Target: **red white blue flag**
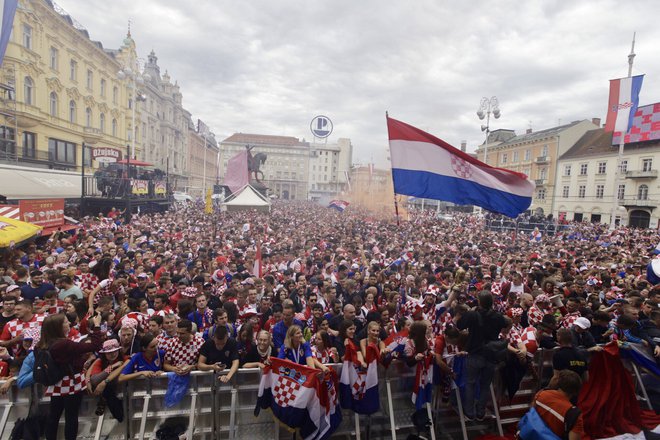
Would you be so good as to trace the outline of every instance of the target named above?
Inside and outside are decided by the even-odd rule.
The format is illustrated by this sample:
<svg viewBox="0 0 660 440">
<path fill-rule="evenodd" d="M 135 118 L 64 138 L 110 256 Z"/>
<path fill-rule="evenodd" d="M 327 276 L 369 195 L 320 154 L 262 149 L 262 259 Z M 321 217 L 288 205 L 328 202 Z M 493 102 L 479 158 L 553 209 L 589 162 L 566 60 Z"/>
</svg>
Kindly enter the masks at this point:
<svg viewBox="0 0 660 440">
<path fill-rule="evenodd" d="M 294 363 L 290 361 L 271 357 L 270 362 L 264 369 L 259 388 L 255 416 L 259 414 L 260 410 L 270 408 L 278 421 L 292 429 L 297 430 L 303 440 L 318 440 L 328 437 L 336 428 L 341 420 L 340 412 L 335 410 L 336 402 L 336 397 L 331 397 L 330 388 L 327 383 L 319 378 L 319 370 Z"/>
<path fill-rule="evenodd" d="M 330 208 L 335 209 L 340 212 L 343 212 L 350 203 L 342 200 L 333 200 L 329 203 L 328 208 Z"/>
<path fill-rule="evenodd" d="M 420 360 L 417 364 L 415 380 L 413 388 L 412 401 L 415 405 L 417 410 L 421 409 L 427 403 L 432 403 L 433 371 L 432 365 L 433 363 L 433 355 L 429 353 L 425 355 L 424 359 Z"/>
<path fill-rule="evenodd" d="M 405 328 L 397 332 L 391 334 L 385 339 L 384 343 L 389 352 L 388 353 L 383 361 L 385 367 L 389 366 L 392 360 L 401 358 L 403 356 L 406 344 L 408 340 L 408 330 L 409 329 Z"/>
<path fill-rule="evenodd" d="M 610 81 L 609 103 L 605 127 L 605 131 L 617 133 L 626 135 L 632 126 L 634 117 L 639 104 L 639 95 L 642 85 L 644 75 L 616 79 Z"/>
<path fill-rule="evenodd" d="M 524 174 L 487 165 L 438 138 L 415 127 L 388 117 L 387 121 L 390 147 L 394 192 L 398 194 L 451 202 L 461 205 L 474 205 L 512 217 L 515 217 L 529 208 L 535 188 L 534 184 Z"/>
<path fill-rule="evenodd" d="M 357 358 L 357 351 L 355 346 L 351 345 L 346 347 L 340 381 L 341 408 L 345 409 L 349 409 L 359 414 L 370 415 L 380 410 L 380 400 L 379 396 L 377 367 L 379 355 L 377 346 L 369 344 L 366 351 L 367 355 L 365 361 L 368 364 L 366 370 L 361 366 Z"/>
<path fill-rule="evenodd" d="M 19 0 L 0 0 L 0 66 L 1 66 L 12 31 L 15 14 Z"/>
</svg>

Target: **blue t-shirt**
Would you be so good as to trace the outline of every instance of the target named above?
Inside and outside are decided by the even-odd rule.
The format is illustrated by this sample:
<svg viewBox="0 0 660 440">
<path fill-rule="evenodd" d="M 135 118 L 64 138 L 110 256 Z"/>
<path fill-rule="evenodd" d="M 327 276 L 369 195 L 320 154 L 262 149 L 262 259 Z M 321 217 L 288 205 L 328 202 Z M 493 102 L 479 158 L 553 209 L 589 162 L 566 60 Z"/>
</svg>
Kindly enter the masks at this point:
<svg viewBox="0 0 660 440">
<path fill-rule="evenodd" d="M 136 372 L 149 371 L 161 371 L 163 368 L 165 356 L 165 350 L 158 350 L 156 355 L 150 362 L 145 358 L 143 352 L 136 353 L 130 358 L 129 362 L 122 371 L 121 374 L 131 374 Z"/>
<path fill-rule="evenodd" d="M 42 299 L 47 291 L 52 290 L 56 290 L 52 284 L 43 282 L 39 287 L 35 288 L 28 284 L 21 287 L 21 295 L 24 299 L 28 299 L 32 301 L 36 299 Z"/>
<path fill-rule="evenodd" d="M 286 348 L 285 344 L 281 346 L 278 355 L 278 359 L 286 359 L 301 365 L 307 365 L 307 358 L 312 356 L 311 347 L 309 342 L 303 342 L 298 348 L 297 352 L 293 349 Z"/>
</svg>

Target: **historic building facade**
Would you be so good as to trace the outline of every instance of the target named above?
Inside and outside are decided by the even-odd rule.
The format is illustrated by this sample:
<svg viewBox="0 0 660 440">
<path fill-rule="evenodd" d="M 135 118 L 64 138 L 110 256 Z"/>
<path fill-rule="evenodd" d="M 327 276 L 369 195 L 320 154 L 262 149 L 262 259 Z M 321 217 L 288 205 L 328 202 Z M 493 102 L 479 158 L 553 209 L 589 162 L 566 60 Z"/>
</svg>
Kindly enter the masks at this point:
<svg viewBox="0 0 660 440">
<path fill-rule="evenodd" d="M 219 153 L 219 148 L 216 140 L 213 134 L 204 129 L 205 124 L 199 122 L 195 125 L 191 119 L 188 125 L 188 134 L 187 138 L 188 145 L 187 149 L 189 157 L 187 161 L 189 166 L 188 185 L 186 192 L 195 197 L 204 195 L 204 189 L 213 189 L 214 184 L 219 183 L 219 169 L 218 165 Z"/>
<path fill-rule="evenodd" d="M 323 203 L 328 202 L 346 190 L 351 169 L 352 151 L 353 147 L 350 140 L 346 138 L 339 138 L 336 143 L 310 143 L 309 184 L 309 199 Z"/>
</svg>

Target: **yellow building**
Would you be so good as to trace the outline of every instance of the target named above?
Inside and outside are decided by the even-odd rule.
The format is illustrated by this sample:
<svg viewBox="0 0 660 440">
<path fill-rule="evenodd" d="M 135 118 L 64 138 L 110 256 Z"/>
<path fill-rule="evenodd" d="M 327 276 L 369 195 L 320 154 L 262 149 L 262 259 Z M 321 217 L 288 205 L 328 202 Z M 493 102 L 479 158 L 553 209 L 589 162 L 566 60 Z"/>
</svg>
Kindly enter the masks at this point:
<svg viewBox="0 0 660 440">
<path fill-rule="evenodd" d="M 105 50 L 100 42 L 93 41 L 85 29 L 57 6 L 46 0 L 32 1 L 20 0 L 14 22 L 12 34 L 0 74 L 0 83 L 7 85 L 0 90 L 1 100 L 0 131 L 4 138 L 0 145 L 0 163 L 37 168 L 47 168 L 80 172 L 83 158 L 82 145 L 119 148 L 125 157 L 132 117 L 130 83 L 129 79 L 119 80 L 117 73 L 131 60 L 136 60 L 135 45 L 129 34 L 120 50 Z M 85 153 L 86 172 L 92 172 L 98 165 L 92 162 L 88 147 Z M 141 147 L 136 144 L 136 157 Z"/>
</svg>

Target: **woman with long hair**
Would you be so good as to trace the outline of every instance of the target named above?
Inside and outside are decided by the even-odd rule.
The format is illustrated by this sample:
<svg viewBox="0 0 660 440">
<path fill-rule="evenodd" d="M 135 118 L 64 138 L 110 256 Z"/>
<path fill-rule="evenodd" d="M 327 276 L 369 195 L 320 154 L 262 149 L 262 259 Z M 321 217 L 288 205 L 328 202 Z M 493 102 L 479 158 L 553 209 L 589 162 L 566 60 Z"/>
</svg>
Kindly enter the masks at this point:
<svg viewBox="0 0 660 440">
<path fill-rule="evenodd" d="M 69 321 L 64 314 L 57 314 L 46 317 L 42 325 L 41 338 L 39 344 L 40 349 L 49 351 L 54 361 L 65 374 L 59 382 L 46 388 L 44 395 L 50 397 L 50 404 L 49 413 L 46 424 L 46 440 L 53 440 L 57 439 L 57 431 L 62 412 L 65 412 L 65 440 L 76 440 L 78 432 L 78 416 L 85 387 L 85 377 L 82 370 L 87 358 L 87 354 L 101 349 L 104 336 L 99 327 L 102 318 L 99 314 L 89 320 L 90 339 L 92 343 L 82 342 L 75 342 L 67 339 L 70 329 Z"/>
<path fill-rule="evenodd" d="M 320 330 L 315 334 L 314 341 L 311 346 L 313 355 L 320 363 L 324 364 L 335 363 L 339 361 L 339 357 L 336 348 L 332 346 L 330 336 L 325 330 Z"/>
<path fill-rule="evenodd" d="M 339 336 L 335 346 L 337 349 L 340 359 L 345 360 L 347 354 L 355 353 L 357 362 L 366 369 L 367 365 L 361 352 L 358 348 L 354 341 L 356 327 L 354 322 L 346 319 L 340 323 L 339 330 Z"/>
<path fill-rule="evenodd" d="M 268 331 L 262 330 L 257 335 L 256 345 L 253 345 L 244 358 L 242 368 L 262 368 L 267 364 L 272 353 L 272 339 L 271 335 Z"/>
<path fill-rule="evenodd" d="M 372 345 L 376 348 L 377 357 L 380 359 L 387 354 L 387 349 L 383 341 L 379 338 L 380 330 L 380 325 L 378 321 L 370 321 L 367 327 L 367 338 L 360 340 L 360 350 L 364 359 L 367 360 L 367 346 Z"/>
<path fill-rule="evenodd" d="M 325 372 L 329 369 L 313 357 L 309 342 L 304 341 L 302 329 L 296 325 L 291 325 L 288 329 L 283 343 L 278 354 L 278 358 L 289 360 L 297 364 L 305 365 L 311 368 L 317 368 Z"/>
</svg>

